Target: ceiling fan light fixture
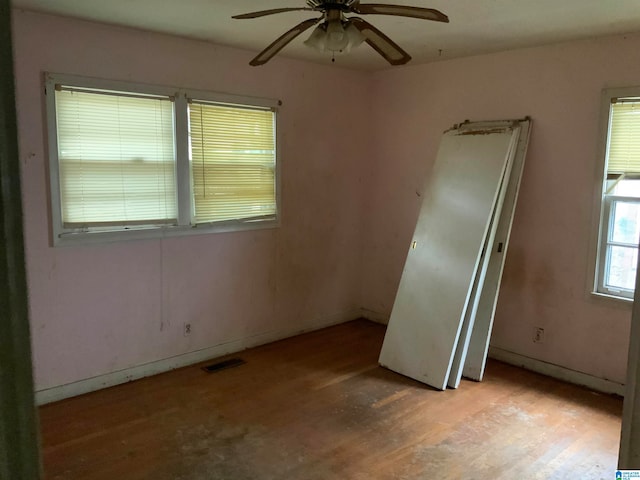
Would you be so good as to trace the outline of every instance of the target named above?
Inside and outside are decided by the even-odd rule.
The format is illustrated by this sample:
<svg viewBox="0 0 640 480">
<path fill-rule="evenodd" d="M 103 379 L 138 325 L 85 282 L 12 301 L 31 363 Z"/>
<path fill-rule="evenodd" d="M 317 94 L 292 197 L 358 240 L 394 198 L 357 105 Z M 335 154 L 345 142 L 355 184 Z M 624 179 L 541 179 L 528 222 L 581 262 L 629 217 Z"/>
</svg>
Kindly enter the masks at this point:
<svg viewBox="0 0 640 480">
<path fill-rule="evenodd" d="M 341 20 L 333 20 L 324 23 L 315 28 L 304 44 L 321 52 L 345 53 L 358 46 L 365 40 L 365 37 L 353 24 L 349 23 L 345 26 Z"/>
<path fill-rule="evenodd" d="M 340 52 L 346 49 L 349 42 L 349 38 L 344 28 L 341 20 L 337 19 L 328 21 L 326 33 L 325 49 L 334 52 Z"/>
<path fill-rule="evenodd" d="M 325 52 L 325 41 L 326 33 L 324 25 L 318 25 L 313 31 L 307 40 L 304 41 L 304 44 L 309 47 L 313 48 L 321 52 Z"/>
<path fill-rule="evenodd" d="M 352 49 L 357 47 L 361 45 L 367 38 L 359 31 L 357 27 L 350 22 L 345 29 L 346 34 L 348 38 L 348 43 L 345 51 L 348 52 Z"/>
</svg>

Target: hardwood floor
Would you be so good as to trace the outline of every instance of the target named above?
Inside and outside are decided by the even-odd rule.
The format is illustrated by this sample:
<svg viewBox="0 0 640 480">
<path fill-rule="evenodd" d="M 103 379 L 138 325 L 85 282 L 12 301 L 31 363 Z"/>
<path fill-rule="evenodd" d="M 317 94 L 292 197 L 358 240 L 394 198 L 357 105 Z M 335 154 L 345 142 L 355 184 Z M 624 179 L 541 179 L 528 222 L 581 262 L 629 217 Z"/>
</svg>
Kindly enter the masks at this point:
<svg viewBox="0 0 640 480">
<path fill-rule="evenodd" d="M 620 429 L 622 401 L 497 362 L 489 362 L 487 377 L 481 384 L 464 380 L 459 389 L 438 392 L 376 365 L 385 327 L 361 320 L 241 352 L 245 365 L 215 373 L 205 373 L 198 365 L 41 407 L 40 416 L 46 479 L 119 480 L 151 479 L 156 480 L 340 480 L 547 479 L 607 480 L 614 478 Z"/>
</svg>

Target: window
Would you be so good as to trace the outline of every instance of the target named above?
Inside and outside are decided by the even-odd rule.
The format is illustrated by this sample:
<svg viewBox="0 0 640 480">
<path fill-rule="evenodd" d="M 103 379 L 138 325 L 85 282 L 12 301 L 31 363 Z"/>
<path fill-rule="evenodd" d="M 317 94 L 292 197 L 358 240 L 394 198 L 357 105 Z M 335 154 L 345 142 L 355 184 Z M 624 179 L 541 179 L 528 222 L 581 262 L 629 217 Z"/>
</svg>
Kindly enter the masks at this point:
<svg viewBox="0 0 640 480">
<path fill-rule="evenodd" d="M 191 160 L 195 217 L 197 222 L 206 222 L 228 220 L 240 218 L 267 218 L 275 214 L 275 200 L 274 193 L 275 171 L 274 167 L 275 141 L 273 133 L 273 114 L 269 111 L 234 107 L 193 101 L 189 107 Z"/>
<path fill-rule="evenodd" d="M 244 98 L 227 95 L 48 74 L 46 82 L 48 125 L 49 129 L 53 232 L 54 244 L 152 237 L 179 234 L 271 227 L 277 224 L 278 207 L 276 101 Z"/>
<path fill-rule="evenodd" d="M 634 294 L 640 233 L 640 98 L 611 96 L 609 100 L 607 138 L 605 156 L 605 168 L 602 198 L 602 206 L 596 280 L 596 289 L 598 293 L 632 299 Z"/>
</svg>

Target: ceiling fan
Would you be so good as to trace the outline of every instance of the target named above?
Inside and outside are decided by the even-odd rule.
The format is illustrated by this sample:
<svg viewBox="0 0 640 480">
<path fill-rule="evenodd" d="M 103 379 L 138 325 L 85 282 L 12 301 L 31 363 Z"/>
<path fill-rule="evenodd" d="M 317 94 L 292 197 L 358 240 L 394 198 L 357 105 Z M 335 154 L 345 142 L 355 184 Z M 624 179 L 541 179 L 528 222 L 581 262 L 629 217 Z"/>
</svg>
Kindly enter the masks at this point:
<svg viewBox="0 0 640 480">
<path fill-rule="evenodd" d="M 279 13 L 295 11 L 305 11 L 322 12 L 322 17 L 306 20 L 298 24 L 278 38 L 252 60 L 249 65 L 256 66 L 265 64 L 292 40 L 305 31 L 322 21 L 304 43 L 320 50 L 333 52 L 335 61 L 335 53 L 347 52 L 363 42 L 367 43 L 392 65 L 402 65 L 411 60 L 411 56 L 377 28 L 361 18 L 347 15 L 352 14 L 366 15 L 371 14 L 401 16 L 441 22 L 449 22 L 448 17 L 438 10 L 418 7 L 386 4 L 360 4 L 360 0 L 306 0 L 308 7 L 278 8 L 233 16 L 234 19 L 251 19 Z"/>
</svg>

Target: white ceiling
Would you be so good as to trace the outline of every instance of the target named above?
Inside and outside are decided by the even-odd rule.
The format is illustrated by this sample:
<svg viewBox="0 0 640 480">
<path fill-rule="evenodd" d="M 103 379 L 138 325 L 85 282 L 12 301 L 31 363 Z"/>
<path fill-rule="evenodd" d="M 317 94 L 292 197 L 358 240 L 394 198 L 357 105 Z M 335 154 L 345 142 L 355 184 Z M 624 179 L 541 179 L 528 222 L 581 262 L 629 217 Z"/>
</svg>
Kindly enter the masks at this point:
<svg viewBox="0 0 640 480">
<path fill-rule="evenodd" d="M 640 31 L 640 6 L 638 0 L 383 0 L 362 0 L 362 3 L 391 3 L 439 9 L 450 17 L 449 24 L 406 18 L 376 15 L 368 15 L 366 19 L 387 34 L 413 57 L 411 64 L 424 63 L 437 60 L 604 35 Z M 312 12 L 290 12 L 249 20 L 232 20 L 232 15 L 273 8 L 306 6 L 303 0 L 57 0 L 11 0 L 14 7 L 179 35 L 258 52 L 295 24 L 318 15 Z M 388 64 L 365 44 L 350 53 L 337 58 L 337 64 L 347 67 L 369 70 L 389 68 Z M 330 63 L 330 55 L 319 53 L 303 45 L 311 30 L 297 38 L 279 54 L 284 56 L 316 62 Z M 248 52 L 247 62 L 254 56 Z"/>
</svg>

